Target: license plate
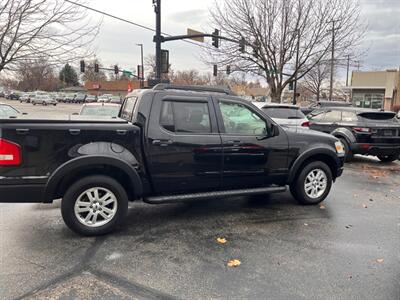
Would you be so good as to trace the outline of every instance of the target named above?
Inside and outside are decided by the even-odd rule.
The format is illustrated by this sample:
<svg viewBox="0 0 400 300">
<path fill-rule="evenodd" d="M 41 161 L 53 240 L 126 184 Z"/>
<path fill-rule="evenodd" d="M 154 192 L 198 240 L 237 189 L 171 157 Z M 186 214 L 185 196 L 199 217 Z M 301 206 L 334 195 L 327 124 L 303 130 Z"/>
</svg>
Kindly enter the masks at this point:
<svg viewBox="0 0 400 300">
<path fill-rule="evenodd" d="M 393 135 L 393 131 L 391 130 L 384 130 L 384 136 L 392 136 Z"/>
</svg>

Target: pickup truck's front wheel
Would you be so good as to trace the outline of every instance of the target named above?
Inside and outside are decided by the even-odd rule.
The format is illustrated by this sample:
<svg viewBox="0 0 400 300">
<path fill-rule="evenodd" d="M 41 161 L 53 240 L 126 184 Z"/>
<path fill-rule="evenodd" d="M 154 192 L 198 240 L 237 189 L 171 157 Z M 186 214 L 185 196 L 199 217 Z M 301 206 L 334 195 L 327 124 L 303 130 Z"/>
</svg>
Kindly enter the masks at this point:
<svg viewBox="0 0 400 300">
<path fill-rule="evenodd" d="M 90 176 L 82 179 L 73 184 L 67 191 L 64 196 L 62 201 L 61 210 L 64 221 L 69 228 L 79 234 L 91 236 L 102 235 L 108 233 L 113 230 L 125 219 L 128 209 L 128 198 L 125 189 L 115 180 L 109 177 L 108 176 Z"/>
<path fill-rule="evenodd" d="M 326 198 L 330 191 L 332 184 L 332 173 L 330 169 L 324 162 L 319 161 L 315 161 L 308 164 L 303 168 L 294 181 L 290 186 L 291 193 L 298 202 L 302 204 L 309 205 L 313 205 L 317 204 L 321 202 Z"/>
</svg>

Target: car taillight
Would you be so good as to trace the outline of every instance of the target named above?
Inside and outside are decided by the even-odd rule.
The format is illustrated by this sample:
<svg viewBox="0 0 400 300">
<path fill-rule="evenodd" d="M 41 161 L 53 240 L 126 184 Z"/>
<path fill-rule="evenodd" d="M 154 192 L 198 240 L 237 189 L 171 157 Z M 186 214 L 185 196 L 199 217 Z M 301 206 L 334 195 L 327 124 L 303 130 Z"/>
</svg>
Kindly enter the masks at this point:
<svg viewBox="0 0 400 300">
<path fill-rule="evenodd" d="M 359 127 L 354 127 L 353 130 L 360 133 L 369 133 L 371 132 L 371 128 Z"/>
<path fill-rule="evenodd" d="M 21 164 L 21 148 L 19 145 L 9 141 L 0 138 L 0 166 L 12 166 L 12 165 L 16 166 Z"/>
<path fill-rule="evenodd" d="M 310 122 L 308 121 L 304 122 L 300 125 L 303 127 L 309 127 L 310 126 Z"/>
</svg>

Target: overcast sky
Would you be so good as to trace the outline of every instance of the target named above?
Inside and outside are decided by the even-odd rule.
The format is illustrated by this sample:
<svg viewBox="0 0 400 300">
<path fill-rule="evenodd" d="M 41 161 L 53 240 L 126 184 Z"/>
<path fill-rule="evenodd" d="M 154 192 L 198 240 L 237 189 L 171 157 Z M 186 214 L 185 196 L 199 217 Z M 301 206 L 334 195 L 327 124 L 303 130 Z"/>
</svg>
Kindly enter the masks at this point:
<svg viewBox="0 0 400 300">
<path fill-rule="evenodd" d="M 363 48 L 368 50 L 367 55 L 362 58 L 361 70 L 378 70 L 390 68 L 399 68 L 400 64 L 400 0 L 360 0 L 362 11 L 362 16 L 368 25 L 368 29 Z M 101 32 L 96 42 L 97 56 L 106 66 L 116 64 L 122 67 L 133 67 L 140 63 L 140 50 L 136 43 L 143 43 L 145 55 L 154 54 L 153 33 L 148 31 L 104 16 Z M 189 1 L 177 0 L 162 0 L 162 28 L 163 32 L 171 34 L 185 34 L 188 27 L 209 32 L 213 30 L 210 26 L 209 10 L 213 7 L 214 0 Z M 154 28 L 155 18 L 151 0 L 88 0 L 88 5 L 126 19 Z M 200 47 L 180 41 L 164 43 L 163 48 L 170 50 L 170 62 L 174 70 L 182 70 L 195 68 L 203 72 L 212 72 L 208 67 L 199 61 Z"/>
</svg>

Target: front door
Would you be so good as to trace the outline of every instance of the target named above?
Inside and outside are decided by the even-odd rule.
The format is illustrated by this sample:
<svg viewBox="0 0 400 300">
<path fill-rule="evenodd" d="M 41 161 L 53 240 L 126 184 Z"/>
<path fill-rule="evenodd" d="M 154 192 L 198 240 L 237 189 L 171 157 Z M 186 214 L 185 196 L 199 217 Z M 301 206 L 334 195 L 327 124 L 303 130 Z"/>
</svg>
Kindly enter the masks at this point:
<svg viewBox="0 0 400 300">
<path fill-rule="evenodd" d="M 153 186 L 157 194 L 164 194 L 209 191 L 220 189 L 221 185 L 222 159 L 222 151 L 221 138 L 218 130 L 214 108 L 210 99 L 206 97 L 192 97 L 172 96 L 164 97 L 157 94 L 152 107 L 146 143 L 147 143 L 148 165 Z"/>
<path fill-rule="evenodd" d="M 288 170 L 288 141 L 287 136 L 283 129 L 276 125 L 275 133 L 271 132 L 271 125 L 272 121 L 265 116 L 256 111 L 253 107 L 235 99 L 221 98 L 215 101 L 215 105 L 217 109 L 218 119 L 223 121 L 219 124 L 221 133 L 224 156 L 223 171 L 223 188 L 228 189 L 258 187 L 266 186 L 275 183 L 281 183 L 286 178 Z"/>
</svg>

